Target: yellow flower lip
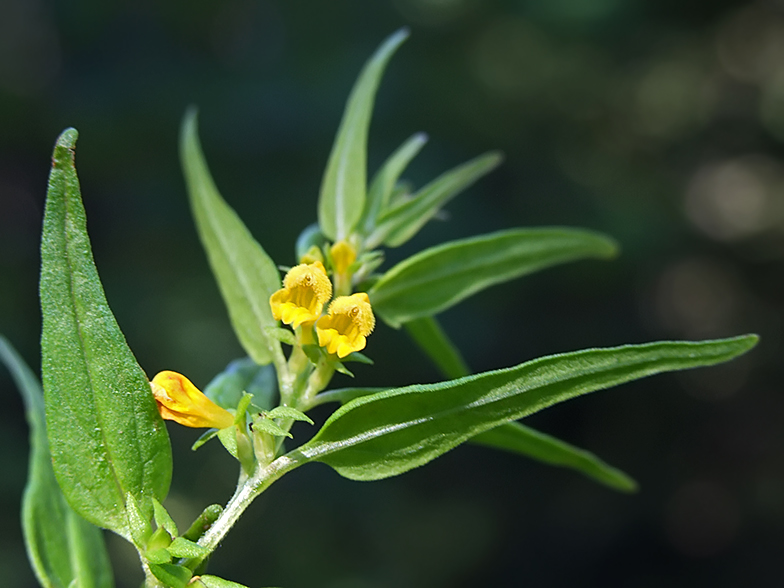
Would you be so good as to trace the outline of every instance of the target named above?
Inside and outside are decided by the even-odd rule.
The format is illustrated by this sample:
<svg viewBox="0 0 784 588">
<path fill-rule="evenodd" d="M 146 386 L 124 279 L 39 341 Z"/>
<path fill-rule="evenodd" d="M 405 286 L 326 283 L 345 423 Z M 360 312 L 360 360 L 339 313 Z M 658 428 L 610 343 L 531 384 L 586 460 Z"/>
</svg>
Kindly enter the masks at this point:
<svg viewBox="0 0 784 588">
<path fill-rule="evenodd" d="M 283 288 L 273 293 L 269 300 L 274 320 L 280 320 L 296 329 L 303 323 L 316 321 L 321 314 L 324 305 L 332 295 L 332 285 L 321 262 L 317 261 L 310 264 L 300 264 L 292 268 L 284 277 Z"/>
<path fill-rule="evenodd" d="M 367 293 L 357 293 L 350 296 L 340 296 L 331 303 L 329 307 L 328 315 L 321 318 L 316 324 L 316 329 L 319 345 L 326 348 L 328 352 L 342 358 L 353 352 L 362 350 L 366 345 L 366 338 L 372 331 L 375 325 L 375 319 Z"/>
<path fill-rule="evenodd" d="M 213 402 L 205 395 L 186 377 L 176 372 L 170 371 L 162 371 L 156 375 L 150 383 L 157 405 L 159 412 L 164 419 L 171 420 L 188 427 L 197 428 L 212 428 L 223 429 L 234 425 L 234 416 L 230 413 Z"/>
</svg>

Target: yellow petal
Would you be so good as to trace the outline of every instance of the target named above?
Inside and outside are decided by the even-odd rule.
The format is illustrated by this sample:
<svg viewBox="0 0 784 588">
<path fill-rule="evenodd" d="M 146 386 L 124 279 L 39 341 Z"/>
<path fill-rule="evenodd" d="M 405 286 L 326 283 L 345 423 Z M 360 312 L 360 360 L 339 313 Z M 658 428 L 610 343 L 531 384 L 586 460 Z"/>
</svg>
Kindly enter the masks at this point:
<svg viewBox="0 0 784 588">
<path fill-rule="evenodd" d="M 213 402 L 192 384 L 184 375 L 171 371 L 162 371 L 155 376 L 151 382 L 151 386 L 161 417 L 167 420 L 172 420 L 182 425 L 194 428 L 215 428 L 222 429 L 234 425 L 234 419 L 233 415 Z"/>
<path fill-rule="evenodd" d="M 292 324 L 295 329 L 303 322 L 314 321 L 320 316 L 324 305 L 332 295 L 332 285 L 321 262 L 317 261 L 311 264 L 300 264 L 292 268 L 284 277 L 283 288 L 273 293 L 270 299 L 270 307 L 275 320 L 280 320 L 287 324 Z"/>
<path fill-rule="evenodd" d="M 316 330 L 320 346 L 325 347 L 330 354 L 337 354 L 341 359 L 353 352 L 362 350 L 366 345 L 366 338 L 373 330 L 375 323 L 375 318 L 366 293 L 357 293 L 350 296 L 342 296 L 335 299 L 330 305 L 328 315 L 320 319 L 316 324 Z"/>
</svg>

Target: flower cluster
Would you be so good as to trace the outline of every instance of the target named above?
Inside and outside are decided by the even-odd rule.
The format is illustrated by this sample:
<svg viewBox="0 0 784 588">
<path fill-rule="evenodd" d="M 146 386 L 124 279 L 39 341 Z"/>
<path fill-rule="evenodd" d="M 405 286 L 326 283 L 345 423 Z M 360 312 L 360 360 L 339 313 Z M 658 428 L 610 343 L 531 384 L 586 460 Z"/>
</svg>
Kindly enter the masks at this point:
<svg viewBox="0 0 784 588">
<path fill-rule="evenodd" d="M 351 353 L 362 350 L 366 345 L 366 338 L 372 331 L 375 325 L 375 319 L 368 296 L 364 292 L 336 297 L 330 304 L 326 315 L 322 315 L 324 305 L 332 297 L 332 285 L 323 264 L 319 261 L 303 263 L 292 268 L 285 276 L 282 289 L 275 292 L 270 299 L 271 310 L 274 318 L 290 325 L 295 329 L 302 327 L 302 341 L 309 341 L 312 337 L 312 329 L 315 328 L 319 346 L 342 359 Z M 345 276 L 357 255 L 350 246 L 342 242 L 332 247 L 336 278 Z"/>
</svg>

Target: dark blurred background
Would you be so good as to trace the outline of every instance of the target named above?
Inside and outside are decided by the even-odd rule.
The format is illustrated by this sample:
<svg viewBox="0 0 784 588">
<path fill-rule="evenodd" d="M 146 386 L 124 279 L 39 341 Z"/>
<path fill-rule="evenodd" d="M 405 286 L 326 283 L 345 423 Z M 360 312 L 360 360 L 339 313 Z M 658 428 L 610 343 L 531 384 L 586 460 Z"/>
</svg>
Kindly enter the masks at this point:
<svg viewBox="0 0 784 588">
<path fill-rule="evenodd" d="M 506 367 L 544 354 L 665 338 L 709 338 L 757 331 L 763 340 L 753 353 L 726 366 L 653 378 L 579 399 L 536 415 L 526 422 L 599 454 L 640 481 L 640 493 L 622 496 L 576 474 L 466 445 L 403 477 L 368 484 L 346 481 L 325 466 L 304 467 L 283 479 L 255 503 L 214 557 L 211 571 L 252 586 L 353 588 L 507 586 L 784 586 L 784 400 L 780 385 L 784 304 L 784 1 L 563 0 L 227 1 L 190 0 L 132 2 L 5 0 L 0 7 L 0 328 L 34 368 L 39 369 L 38 243 L 51 149 L 62 128 L 79 129 L 77 160 L 95 255 L 110 303 L 140 363 L 150 375 L 165 367 L 187 373 L 199 387 L 241 354 L 190 219 L 177 153 L 178 125 L 188 104 L 199 106 L 203 148 L 222 193 L 278 264 L 293 264 L 293 241 L 313 220 L 321 175 L 347 94 L 363 62 L 388 34 L 405 25 L 413 34 L 394 58 L 381 87 L 370 137 L 370 172 L 411 133 L 425 130 L 432 139 L 406 175 L 417 185 L 486 150 L 502 149 L 505 165 L 449 205 L 449 221 L 432 223 L 406 246 L 387 255 L 391 262 L 437 242 L 515 226 L 574 225 L 603 231 L 619 239 L 623 254 L 612 262 L 587 261 L 564 266 L 486 291 L 440 316 L 475 371 Z M 9 588 L 35 586 L 22 544 L 18 508 L 26 474 L 27 432 L 21 401 L 6 371 L 0 368 L 0 472 L 0 568 Z M 199 432 L 170 426 L 175 449 L 175 481 L 167 504 L 182 528 L 209 502 L 226 502 L 235 484 L 236 467 L 216 443 L 193 455 L 188 448 Z M 376 385 L 437 381 L 440 376 L 403 333 L 379 325 L 366 350 L 377 366 L 358 366 L 356 383 Z M 135 555 L 117 537 L 108 538 L 119 588 L 138 586 L 141 578 Z M 313 429 L 296 428 L 296 438 L 306 440 Z"/>
</svg>

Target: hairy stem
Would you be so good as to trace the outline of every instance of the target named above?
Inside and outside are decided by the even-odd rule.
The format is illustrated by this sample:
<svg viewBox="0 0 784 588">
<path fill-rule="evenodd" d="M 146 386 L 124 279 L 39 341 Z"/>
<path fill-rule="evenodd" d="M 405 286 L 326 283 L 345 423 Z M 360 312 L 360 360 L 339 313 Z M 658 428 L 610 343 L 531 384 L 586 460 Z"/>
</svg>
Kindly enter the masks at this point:
<svg viewBox="0 0 784 588">
<path fill-rule="evenodd" d="M 255 498 L 286 473 L 305 463 L 302 458 L 292 458 L 285 455 L 280 457 L 264 468 L 257 469 L 255 473 L 238 486 L 234 494 L 219 517 L 198 541 L 199 545 L 208 549 L 210 553 L 214 551 L 229 531 Z M 189 561 L 189 567 L 194 570 L 207 556 Z"/>
</svg>

